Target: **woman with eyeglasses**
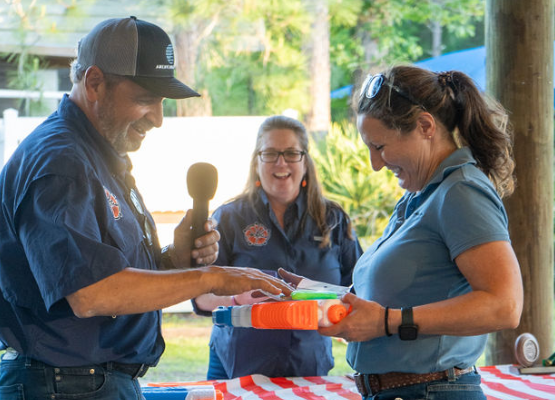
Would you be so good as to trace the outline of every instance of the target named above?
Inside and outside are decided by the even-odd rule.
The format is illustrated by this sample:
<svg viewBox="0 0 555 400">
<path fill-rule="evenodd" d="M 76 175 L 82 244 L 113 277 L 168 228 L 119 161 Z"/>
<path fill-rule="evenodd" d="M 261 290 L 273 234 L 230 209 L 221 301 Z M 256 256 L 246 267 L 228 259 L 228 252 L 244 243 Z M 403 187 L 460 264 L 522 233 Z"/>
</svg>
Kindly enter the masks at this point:
<svg viewBox="0 0 555 400">
<path fill-rule="evenodd" d="M 372 167 L 376 171 L 386 168 L 393 172 L 405 193 L 396 206 L 384 233 L 359 259 L 353 273 L 354 293 L 348 293 L 342 299 L 352 305 L 353 311 L 337 325 L 319 330 L 322 335 L 341 337 L 349 341 L 347 360 L 354 370 L 357 386 L 364 399 L 485 399 L 474 365 L 484 350 L 488 333 L 518 327 L 523 304 L 523 291 L 519 265 L 509 239 L 507 215 L 501 199 L 511 194 L 514 186 L 513 173 L 512 140 L 505 111 L 499 104 L 481 94 L 468 76 L 458 71 L 436 73 L 411 66 L 396 66 L 381 74 L 368 77 L 362 89 L 358 106 L 357 126 L 362 139 L 369 149 Z"/>
<path fill-rule="evenodd" d="M 308 135 L 302 123 L 286 116 L 273 116 L 266 119 L 260 127 L 251 161 L 249 177 L 243 193 L 215 211 L 212 218 L 216 220 L 221 237 L 218 259 L 215 264 L 257 268 L 276 275 L 279 268 L 320 281 L 346 286 L 351 284 L 352 269 L 362 252 L 349 218 L 339 205 L 323 197 L 317 177 L 315 167 L 308 151 Z M 211 334 L 208 379 L 228 379 L 253 374 L 261 374 L 271 377 L 326 375 L 334 365 L 330 338 L 319 335 L 317 331 L 289 330 L 260 330 L 249 328 L 214 327 Z M 213 295 L 204 295 L 195 299 L 196 312 L 210 311 L 220 305 L 228 306 L 253 303 L 267 299 L 250 292 L 238 296 L 217 297 Z"/>
</svg>

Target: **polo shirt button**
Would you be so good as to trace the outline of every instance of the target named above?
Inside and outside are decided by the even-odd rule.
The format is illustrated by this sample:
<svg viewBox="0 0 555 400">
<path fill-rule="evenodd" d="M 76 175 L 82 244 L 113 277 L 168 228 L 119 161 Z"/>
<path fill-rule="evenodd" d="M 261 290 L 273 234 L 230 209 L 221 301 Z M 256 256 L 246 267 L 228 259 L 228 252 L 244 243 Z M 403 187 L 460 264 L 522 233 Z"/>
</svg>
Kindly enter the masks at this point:
<svg viewBox="0 0 555 400">
<path fill-rule="evenodd" d="M 56 374 L 60 373 L 60 369 L 59 368 L 55 368 L 54 370 Z"/>
<path fill-rule="evenodd" d="M 90 369 L 89 372 L 92 376 L 95 372 L 95 369 Z"/>
</svg>

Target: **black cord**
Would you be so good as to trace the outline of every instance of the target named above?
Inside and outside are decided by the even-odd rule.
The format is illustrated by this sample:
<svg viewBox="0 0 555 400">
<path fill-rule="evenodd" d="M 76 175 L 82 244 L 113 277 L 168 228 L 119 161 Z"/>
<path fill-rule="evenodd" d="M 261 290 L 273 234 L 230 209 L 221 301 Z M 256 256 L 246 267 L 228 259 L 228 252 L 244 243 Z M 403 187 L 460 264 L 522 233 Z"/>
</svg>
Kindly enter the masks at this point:
<svg viewBox="0 0 555 400">
<path fill-rule="evenodd" d="M 386 336 L 391 336 L 393 335 L 389 332 L 388 323 L 389 307 L 386 306 L 385 309 L 384 323 L 385 331 Z"/>
</svg>

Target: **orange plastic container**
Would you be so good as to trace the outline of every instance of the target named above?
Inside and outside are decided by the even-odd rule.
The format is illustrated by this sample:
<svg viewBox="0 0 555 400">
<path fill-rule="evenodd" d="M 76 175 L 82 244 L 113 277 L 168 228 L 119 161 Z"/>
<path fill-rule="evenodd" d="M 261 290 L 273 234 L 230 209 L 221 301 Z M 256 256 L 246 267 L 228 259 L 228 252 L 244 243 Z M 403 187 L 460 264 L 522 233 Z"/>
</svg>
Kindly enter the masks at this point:
<svg viewBox="0 0 555 400">
<path fill-rule="evenodd" d="M 318 302 L 310 300 L 308 301 L 291 301 L 264 303 L 260 303 L 252 305 L 251 317 L 252 327 L 260 329 L 287 329 L 310 330 L 314 330 L 318 329 L 319 312 Z"/>
</svg>

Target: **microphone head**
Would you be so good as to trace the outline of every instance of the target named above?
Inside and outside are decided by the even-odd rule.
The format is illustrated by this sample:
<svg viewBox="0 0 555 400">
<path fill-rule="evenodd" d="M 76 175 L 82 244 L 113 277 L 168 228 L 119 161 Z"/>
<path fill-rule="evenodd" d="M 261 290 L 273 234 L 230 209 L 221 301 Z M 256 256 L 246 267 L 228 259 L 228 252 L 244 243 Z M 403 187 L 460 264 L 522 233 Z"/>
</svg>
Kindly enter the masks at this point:
<svg viewBox="0 0 555 400">
<path fill-rule="evenodd" d="M 187 184 L 189 195 L 194 199 L 205 200 L 209 200 L 213 198 L 217 187 L 218 179 L 217 169 L 212 164 L 200 162 L 192 165 L 190 167 L 187 174 Z"/>
</svg>

